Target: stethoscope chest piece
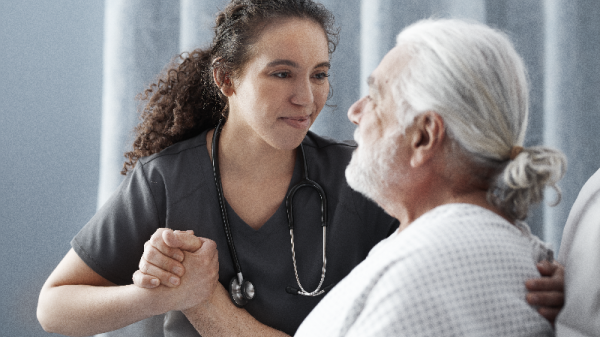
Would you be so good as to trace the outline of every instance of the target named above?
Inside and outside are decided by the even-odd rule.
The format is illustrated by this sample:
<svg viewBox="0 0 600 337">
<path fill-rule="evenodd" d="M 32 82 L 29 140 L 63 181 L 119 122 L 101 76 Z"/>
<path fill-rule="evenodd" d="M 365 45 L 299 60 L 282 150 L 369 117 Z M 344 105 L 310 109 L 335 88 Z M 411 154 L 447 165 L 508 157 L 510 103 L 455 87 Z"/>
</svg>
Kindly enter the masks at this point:
<svg viewBox="0 0 600 337">
<path fill-rule="evenodd" d="M 237 307 L 243 307 L 250 300 L 254 298 L 255 292 L 254 287 L 252 283 L 248 281 L 242 280 L 242 284 L 240 287 L 240 282 L 238 277 L 233 277 L 230 282 L 229 287 L 230 298 Z"/>
</svg>

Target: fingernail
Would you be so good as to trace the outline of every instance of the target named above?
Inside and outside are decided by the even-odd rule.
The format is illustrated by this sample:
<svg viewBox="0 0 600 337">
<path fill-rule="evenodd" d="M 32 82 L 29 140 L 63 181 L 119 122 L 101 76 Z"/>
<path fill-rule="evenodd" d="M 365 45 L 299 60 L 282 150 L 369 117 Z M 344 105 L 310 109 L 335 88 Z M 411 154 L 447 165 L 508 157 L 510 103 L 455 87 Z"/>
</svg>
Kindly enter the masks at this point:
<svg viewBox="0 0 600 337">
<path fill-rule="evenodd" d="M 178 285 L 179 283 L 179 279 L 175 277 L 171 277 L 169 281 L 174 285 Z"/>
<path fill-rule="evenodd" d="M 153 279 L 150 281 L 153 286 L 158 286 L 159 284 L 159 280 L 157 279 Z"/>
<path fill-rule="evenodd" d="M 172 268 L 172 272 L 177 275 L 181 276 L 183 273 L 183 269 L 180 267 L 176 266 Z"/>
<path fill-rule="evenodd" d="M 184 261 L 183 260 L 183 255 L 178 253 L 175 253 L 174 256 L 174 258 L 180 262 Z"/>
</svg>

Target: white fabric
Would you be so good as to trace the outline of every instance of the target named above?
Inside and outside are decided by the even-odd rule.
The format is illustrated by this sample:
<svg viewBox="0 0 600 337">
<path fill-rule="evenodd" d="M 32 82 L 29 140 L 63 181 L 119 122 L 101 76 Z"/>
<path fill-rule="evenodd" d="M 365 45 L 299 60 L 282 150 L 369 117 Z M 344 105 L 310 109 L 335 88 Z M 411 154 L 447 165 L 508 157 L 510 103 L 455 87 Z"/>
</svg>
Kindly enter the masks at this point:
<svg viewBox="0 0 600 337">
<path fill-rule="evenodd" d="M 600 336 L 600 169 L 589 179 L 580 192 L 570 212 L 564 231 L 558 259 L 565 267 L 565 292 L 566 298 L 565 305 L 557 319 L 557 336 Z"/>
<path fill-rule="evenodd" d="M 422 216 L 401 233 L 395 233 L 373 248 L 366 260 L 360 264 L 322 300 L 301 325 L 296 336 L 524 336 L 554 336 L 551 325 L 526 303 L 525 280 L 540 276 L 534 264 L 547 256 L 550 251 L 535 237 L 531 235 L 527 225 L 520 223 L 515 227 L 499 216 L 478 206 L 466 204 L 451 204 L 438 207 Z"/>
</svg>

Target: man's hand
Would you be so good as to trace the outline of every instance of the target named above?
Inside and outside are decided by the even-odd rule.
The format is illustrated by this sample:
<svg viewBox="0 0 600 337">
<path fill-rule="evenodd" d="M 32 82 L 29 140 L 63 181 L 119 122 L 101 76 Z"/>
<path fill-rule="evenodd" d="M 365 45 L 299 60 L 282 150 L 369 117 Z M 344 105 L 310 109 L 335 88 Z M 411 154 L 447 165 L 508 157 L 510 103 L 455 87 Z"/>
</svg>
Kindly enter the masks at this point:
<svg viewBox="0 0 600 337">
<path fill-rule="evenodd" d="M 134 273 L 133 277 L 133 281 L 136 286 L 149 289 L 157 287 L 161 284 L 168 287 L 177 287 L 181 282 L 181 277 L 185 274 L 186 270 L 183 264 L 185 255 L 185 251 L 192 253 L 197 252 L 202 246 L 207 239 L 199 238 L 193 235 L 193 231 L 174 231 L 164 228 L 159 228 L 144 245 L 144 252 L 139 264 L 139 270 Z"/>
<path fill-rule="evenodd" d="M 526 281 L 526 287 L 529 292 L 526 297 L 528 303 L 539 307 L 538 312 L 554 326 L 555 320 L 564 304 L 564 267 L 556 262 L 552 263 L 546 261 L 542 261 L 536 265 L 542 277 Z"/>
</svg>

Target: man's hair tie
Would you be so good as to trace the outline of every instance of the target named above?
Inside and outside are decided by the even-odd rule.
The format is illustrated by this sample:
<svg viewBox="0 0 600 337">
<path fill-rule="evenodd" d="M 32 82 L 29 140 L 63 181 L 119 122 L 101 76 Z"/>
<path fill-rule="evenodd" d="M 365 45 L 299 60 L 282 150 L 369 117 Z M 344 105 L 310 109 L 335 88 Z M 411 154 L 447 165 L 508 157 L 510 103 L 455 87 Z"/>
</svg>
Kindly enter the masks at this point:
<svg viewBox="0 0 600 337">
<path fill-rule="evenodd" d="M 513 146 L 511 149 L 510 156 L 510 160 L 514 160 L 523 150 L 523 147 L 519 146 Z"/>
</svg>

